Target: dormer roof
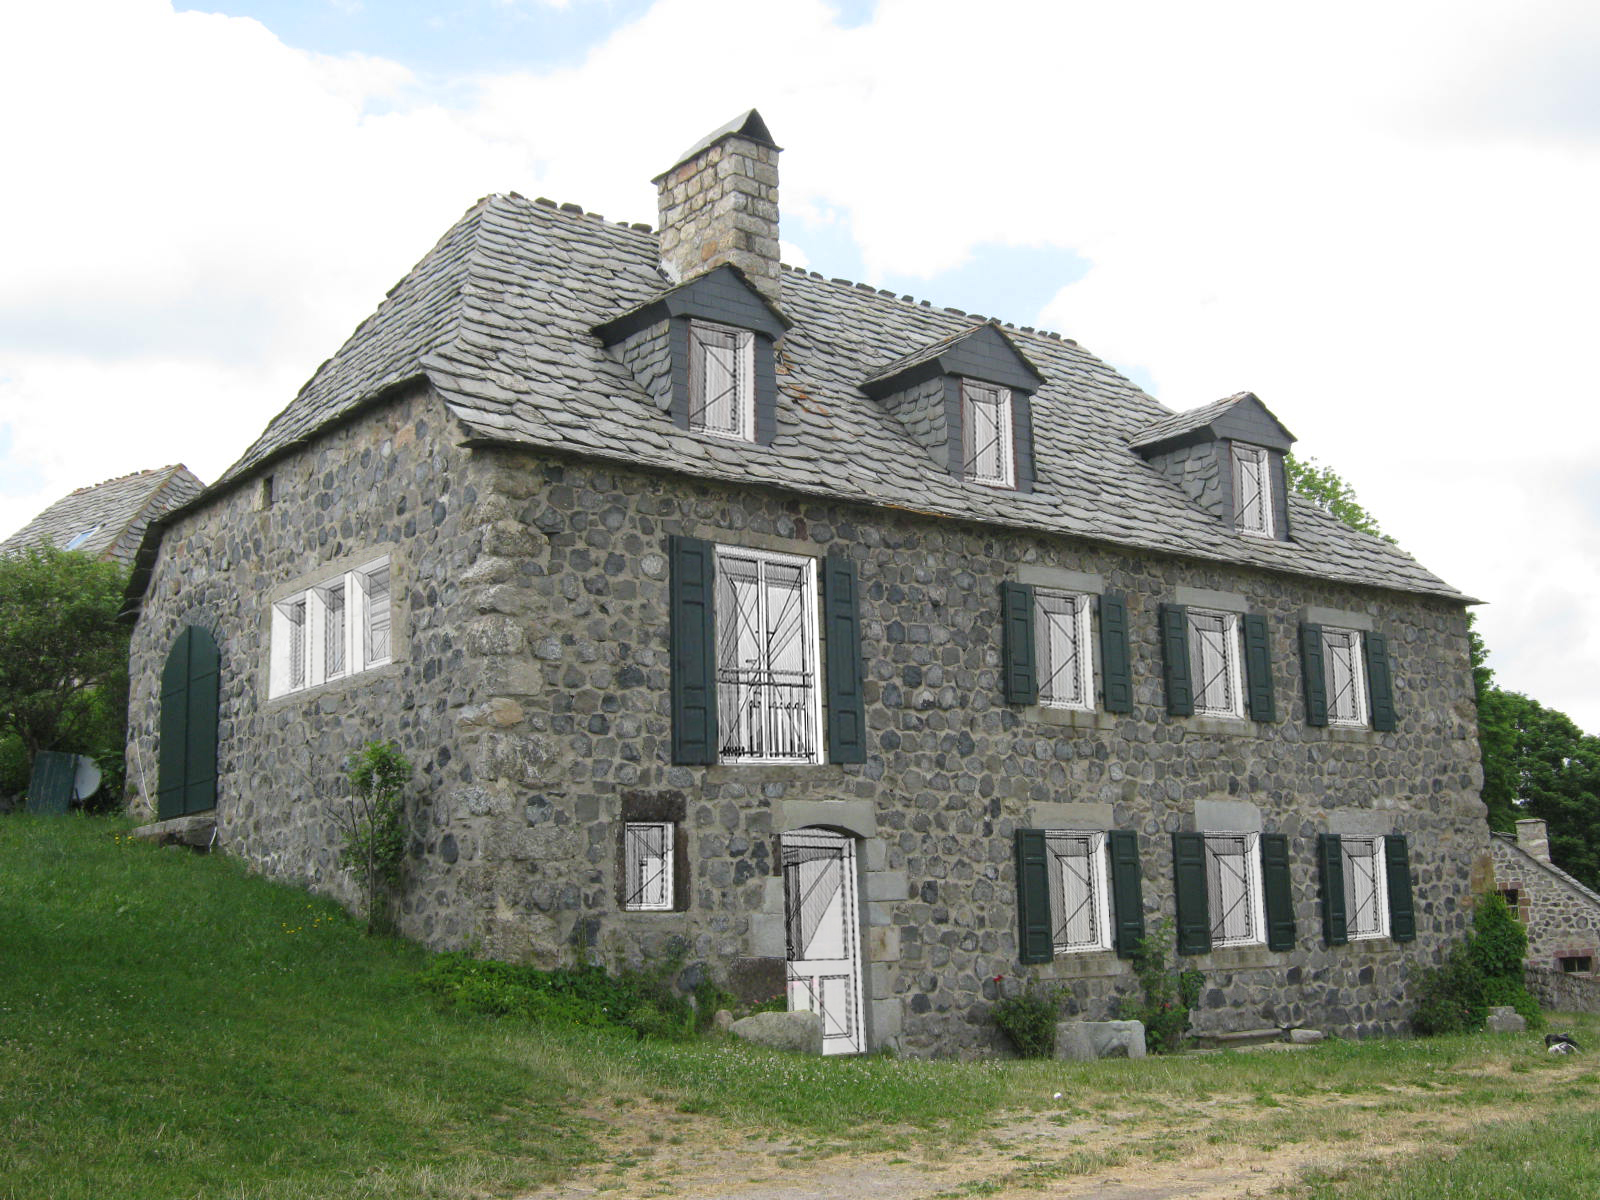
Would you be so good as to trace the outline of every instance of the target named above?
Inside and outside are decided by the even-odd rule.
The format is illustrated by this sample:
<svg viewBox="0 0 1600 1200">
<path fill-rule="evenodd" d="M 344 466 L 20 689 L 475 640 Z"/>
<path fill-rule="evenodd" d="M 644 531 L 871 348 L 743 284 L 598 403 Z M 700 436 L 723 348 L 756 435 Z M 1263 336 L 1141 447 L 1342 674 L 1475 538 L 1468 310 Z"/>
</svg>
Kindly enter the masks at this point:
<svg viewBox="0 0 1600 1200">
<path fill-rule="evenodd" d="M 687 281 L 594 327 L 593 331 L 606 346 L 613 345 L 640 330 L 674 317 L 690 317 L 758 332 L 775 341 L 793 324 L 788 317 L 755 288 L 737 267 L 725 264 Z"/>
<path fill-rule="evenodd" d="M 862 380 L 860 387 L 868 396 L 879 398 L 939 376 L 956 375 L 1029 392 L 1036 391 L 1044 382 L 1044 376 L 993 321 L 975 325 L 934 341 L 881 367 Z"/>
<path fill-rule="evenodd" d="M 1131 447 L 1146 457 L 1160 452 L 1206 441 L 1236 440 L 1286 452 L 1297 439 L 1266 407 L 1253 392 L 1243 391 L 1207 405 L 1160 420 L 1139 431 L 1130 441 Z"/>
</svg>

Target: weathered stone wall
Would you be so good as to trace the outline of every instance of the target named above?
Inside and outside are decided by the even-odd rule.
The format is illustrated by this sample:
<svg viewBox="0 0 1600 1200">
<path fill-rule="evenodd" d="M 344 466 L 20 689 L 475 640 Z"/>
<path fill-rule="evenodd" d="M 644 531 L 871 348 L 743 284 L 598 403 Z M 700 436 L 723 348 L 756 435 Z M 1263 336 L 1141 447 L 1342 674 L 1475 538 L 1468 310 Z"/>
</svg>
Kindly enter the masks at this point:
<svg viewBox="0 0 1600 1200">
<path fill-rule="evenodd" d="M 1562 957 L 1586 957 L 1600 967 L 1600 897 L 1551 865 L 1541 862 L 1501 836 L 1491 836 L 1496 888 L 1503 891 L 1513 889 L 1518 893 L 1517 915 L 1527 929 L 1529 938 L 1528 963 L 1558 969 Z"/>
<path fill-rule="evenodd" d="M 1197 812 L 1253 805 L 1263 829 L 1289 834 L 1296 879 L 1297 950 L 1227 949 L 1194 960 L 1209 977 L 1198 1022 L 1207 1031 L 1306 1024 L 1354 1035 L 1405 1029 L 1408 981 L 1466 929 L 1468 878 L 1483 850 L 1478 758 L 1462 609 L 1444 602 L 1142 555 L 1053 538 L 503 450 L 456 451 L 441 408 L 419 395 L 332 433 L 275 467 L 277 504 L 260 514 L 247 487 L 170 529 L 135 638 L 132 746 L 154 776 L 159 664 L 178 627 L 195 619 L 216 629 L 224 660 L 220 824 L 224 845 L 265 870 L 343 894 L 330 813 L 307 777 L 332 786 L 342 757 L 369 737 L 395 737 L 418 765 L 413 849 L 401 917 L 403 930 L 437 947 L 477 946 L 504 958 L 559 961 L 580 941 L 609 962 L 657 959 L 683 946 L 690 962 L 751 995 L 781 989 L 785 931 L 774 835 L 820 824 L 858 835 L 869 1043 L 916 1053 L 991 1053 L 1001 1044 L 987 1017 L 995 975 L 1058 981 L 1071 992 L 1073 1014 L 1104 1019 L 1135 984 L 1127 964 L 1108 954 L 1069 956 L 1039 968 L 1017 966 L 1013 830 L 1090 819 L 1139 831 L 1147 921 L 1173 914 L 1169 833 L 1196 827 Z M 676 532 L 775 551 L 849 554 L 860 572 L 869 739 L 866 764 L 684 767 L 670 763 L 667 538 Z M 1136 707 L 1128 717 L 1007 706 L 1001 697 L 998 583 L 1056 569 L 1092 574 L 1128 597 Z M 278 700 L 265 700 L 268 619 L 272 592 L 348 558 L 391 549 L 396 562 L 396 663 L 376 673 Z M 1184 587 L 1237 592 L 1271 620 L 1279 723 L 1166 716 L 1154 610 Z M 1389 638 L 1400 727 L 1393 735 L 1305 726 L 1294 630 L 1308 604 L 1366 613 Z M 1411 841 L 1418 941 L 1321 946 L 1314 836 L 1328 831 L 1402 833 Z M 687 911 L 623 913 L 617 895 L 622 813 L 680 806 L 689 875 Z"/>
<path fill-rule="evenodd" d="M 1549 1011 L 1568 1012 L 1600 1013 L 1600 979 L 1592 975 L 1567 974 L 1558 969 L 1529 962 L 1525 969 L 1525 979 L 1529 992 L 1539 1001 L 1541 1008 Z"/>
<path fill-rule="evenodd" d="M 466 652 L 458 594 L 480 546 L 465 452 L 455 447 L 451 420 L 431 394 L 420 391 L 331 432 L 271 467 L 273 503 L 262 509 L 259 480 L 249 482 L 168 528 L 132 640 L 129 751 L 134 812 L 151 814 L 157 782 L 160 672 L 174 637 L 187 624 L 205 625 L 217 638 L 221 656 L 218 829 L 221 844 L 259 869 L 352 900 L 355 892 L 337 865 L 336 812 L 346 758 L 373 737 L 398 741 L 417 769 L 413 807 L 423 797 L 409 888 L 428 902 L 410 904 L 405 931 L 437 943 L 465 944 L 477 934 L 475 902 L 461 896 L 471 880 L 449 869 L 434 797 L 457 794 L 468 766 L 455 752 L 454 717 L 470 705 L 475 683 L 462 670 Z M 384 553 L 392 555 L 392 664 L 275 699 L 267 699 L 271 603 L 294 587 L 315 584 Z"/>
<path fill-rule="evenodd" d="M 506 672 L 531 649 L 548 687 L 504 697 L 506 723 L 478 731 L 474 762 L 518 764 L 521 774 L 480 772 L 479 785 L 503 796 L 461 829 L 485 854 L 485 942 L 505 953 L 548 957 L 572 933 L 624 959 L 658 953 L 676 936 L 713 971 L 781 979 L 758 960 L 782 955 L 782 886 L 775 872 L 774 834 L 808 823 L 832 824 L 860 834 L 872 1039 L 911 1052 L 984 1052 L 999 1045 L 986 1017 L 994 975 L 1029 973 L 1067 985 L 1077 1014 L 1104 1018 L 1135 983 L 1126 964 L 1108 954 L 1066 957 L 1040 969 L 1017 967 L 1012 831 L 1085 811 L 1140 833 L 1148 919 L 1173 914 L 1169 833 L 1194 826 L 1197 805 L 1231 800 L 1257 806 L 1264 829 L 1290 834 L 1296 870 L 1297 951 L 1223 950 L 1197 960 L 1209 978 L 1198 1023 L 1208 1030 L 1308 1023 L 1355 1035 L 1405 1029 L 1408 980 L 1466 928 L 1469 873 L 1484 854 L 1477 750 L 1462 610 L 1447 603 L 1170 560 L 947 522 L 498 451 L 485 453 L 480 506 L 527 546 L 477 562 L 472 602 L 506 651 L 468 660 L 474 674 Z M 870 739 L 865 765 L 683 767 L 670 764 L 667 537 L 676 532 L 777 551 L 850 554 L 860 573 Z M 1006 707 L 999 692 L 998 582 L 1046 565 L 1095 574 L 1128 596 L 1137 705 L 1129 717 Z M 1237 591 L 1271 619 L 1280 723 L 1169 718 L 1165 715 L 1154 610 L 1183 586 Z M 1391 642 L 1401 729 L 1393 734 L 1305 726 L 1295 631 L 1306 605 L 1367 612 Z M 1320 941 L 1314 837 L 1326 831 L 1403 833 L 1410 839 L 1420 934 L 1415 944 L 1369 941 L 1328 949 Z M 685 913 L 621 913 L 615 897 L 616 840 L 623 798 L 662 792 L 685 798 L 692 904 Z"/>
</svg>

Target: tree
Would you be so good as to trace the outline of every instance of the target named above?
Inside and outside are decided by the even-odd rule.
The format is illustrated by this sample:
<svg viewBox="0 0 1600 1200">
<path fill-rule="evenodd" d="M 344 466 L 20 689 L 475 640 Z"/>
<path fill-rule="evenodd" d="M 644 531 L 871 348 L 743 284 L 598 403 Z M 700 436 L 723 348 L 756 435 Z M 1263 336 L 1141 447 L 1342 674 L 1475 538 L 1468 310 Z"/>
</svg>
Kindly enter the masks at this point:
<svg viewBox="0 0 1600 1200">
<path fill-rule="evenodd" d="M 116 619 L 122 608 L 126 574 L 121 566 L 97 561 L 82 554 L 43 547 L 0 558 L 0 734 L 16 737 L 29 760 L 45 749 L 102 750 L 98 742 L 113 741 L 120 746 L 120 729 L 125 718 L 128 628 Z"/>
<path fill-rule="evenodd" d="M 346 776 L 353 793 L 339 819 L 343 840 L 339 861 L 341 866 L 353 876 L 360 887 L 368 935 L 375 932 L 387 891 L 399 883 L 407 845 L 402 792 L 411 779 L 413 767 L 396 744 L 372 740 L 350 758 Z"/>
<path fill-rule="evenodd" d="M 1352 487 L 1330 467 L 1318 463 L 1317 459 L 1298 460 L 1292 455 L 1286 455 L 1284 465 L 1288 486 L 1318 506 L 1356 529 L 1393 543 L 1394 539 L 1383 533 L 1376 520 L 1359 502 Z"/>
</svg>

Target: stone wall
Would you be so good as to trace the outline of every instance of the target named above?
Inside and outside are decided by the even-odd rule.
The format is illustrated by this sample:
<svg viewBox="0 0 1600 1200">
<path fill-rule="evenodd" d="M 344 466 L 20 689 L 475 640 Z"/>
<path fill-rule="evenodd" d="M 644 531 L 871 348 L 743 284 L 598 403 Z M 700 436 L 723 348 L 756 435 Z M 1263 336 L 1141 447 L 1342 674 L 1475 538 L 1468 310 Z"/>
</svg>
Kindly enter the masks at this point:
<svg viewBox="0 0 1600 1200">
<path fill-rule="evenodd" d="M 478 946 L 501 957 L 549 962 L 571 957 L 576 942 L 608 962 L 655 960 L 683 947 L 691 964 L 750 995 L 780 989 L 785 936 L 775 834 L 823 824 L 858 836 L 869 1043 L 913 1053 L 991 1054 L 1001 1043 L 987 1016 L 997 975 L 1057 981 L 1070 991 L 1072 1015 L 1103 1019 L 1135 985 L 1127 964 L 1109 954 L 1067 956 L 1041 967 L 1018 966 L 1013 831 L 1091 817 L 1139 834 L 1147 922 L 1173 914 L 1169 833 L 1196 827 L 1197 812 L 1253 808 L 1263 828 L 1290 836 L 1298 936 L 1295 951 L 1223 950 L 1193 960 L 1208 975 L 1198 1024 L 1208 1031 L 1305 1024 L 1353 1035 L 1405 1030 L 1409 981 L 1467 928 L 1469 874 L 1484 855 L 1476 732 L 1462 608 L 1439 600 L 1285 578 L 1250 569 L 1165 559 L 1071 541 L 508 450 L 454 450 L 439 406 L 419 395 L 333 433 L 276 467 L 278 504 L 263 515 L 237 492 L 169 530 L 136 638 L 132 745 L 152 770 L 160 657 L 181 624 L 200 619 L 217 628 L 225 662 L 219 824 L 226 847 L 264 870 L 347 895 L 336 869 L 325 791 L 341 757 L 369 736 L 395 737 L 419 767 L 402 929 L 436 947 Z M 848 554 L 859 573 L 869 735 L 865 764 L 678 766 L 670 762 L 667 538 L 674 533 L 799 554 Z M 1127 596 L 1136 710 L 1125 716 L 1006 706 L 1000 692 L 999 582 L 1048 579 L 1053 571 L 1094 576 Z M 303 695 L 264 700 L 269 594 L 350 553 L 391 545 L 403 583 L 393 668 Z M 1166 716 L 1155 609 L 1187 587 L 1237 593 L 1271 620 L 1278 723 Z M 1305 725 L 1295 627 L 1311 605 L 1365 613 L 1389 638 L 1400 727 L 1393 735 Z M 1401 833 L 1411 842 L 1418 940 L 1321 945 L 1315 835 L 1327 831 Z M 620 912 L 616 875 L 622 812 L 681 804 L 689 881 L 685 912 Z"/>
<path fill-rule="evenodd" d="M 1495 887 L 1503 892 L 1515 890 L 1517 897 L 1516 913 L 1529 934 L 1528 963 L 1558 969 L 1563 957 L 1587 957 L 1596 966 L 1600 966 L 1600 897 L 1548 862 L 1542 862 L 1502 835 L 1491 835 L 1490 840 L 1494 863 Z"/>
<path fill-rule="evenodd" d="M 1525 979 L 1529 991 L 1546 1011 L 1577 1013 L 1600 1013 L 1600 978 L 1590 975 L 1567 974 L 1558 969 L 1530 962 L 1525 969 Z"/>
</svg>

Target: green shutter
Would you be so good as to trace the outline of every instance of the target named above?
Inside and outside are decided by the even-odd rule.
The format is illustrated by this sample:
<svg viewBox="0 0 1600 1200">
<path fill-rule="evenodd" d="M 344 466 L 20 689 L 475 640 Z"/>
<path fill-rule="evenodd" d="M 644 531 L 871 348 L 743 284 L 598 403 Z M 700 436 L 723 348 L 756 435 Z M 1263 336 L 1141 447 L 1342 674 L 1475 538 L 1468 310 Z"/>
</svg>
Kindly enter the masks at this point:
<svg viewBox="0 0 1600 1200">
<path fill-rule="evenodd" d="M 1300 636 L 1307 724 L 1313 726 L 1327 726 L 1328 719 L 1322 627 L 1318 624 L 1302 623 L 1300 627 Z"/>
<path fill-rule="evenodd" d="M 866 761 L 866 736 L 857 573 L 854 562 L 843 555 L 829 554 L 823 559 L 823 569 L 826 643 L 828 752 L 830 763 L 862 763 Z"/>
<path fill-rule="evenodd" d="M 1189 661 L 1187 627 L 1187 611 L 1184 606 L 1163 604 L 1159 608 L 1159 621 L 1168 714 L 1175 716 L 1192 716 L 1194 712 L 1193 692 Z"/>
<path fill-rule="evenodd" d="M 1258 722 L 1276 721 L 1275 700 L 1272 675 L 1270 635 L 1265 615 L 1248 612 L 1242 615 L 1246 688 L 1250 715 Z"/>
<path fill-rule="evenodd" d="M 671 571 L 670 638 L 672 733 L 673 762 L 681 764 L 711 764 L 717 760 L 718 736 L 714 625 L 715 548 L 709 541 L 673 535 L 669 544 Z"/>
<path fill-rule="evenodd" d="M 1115 917 L 1114 946 L 1119 957 L 1130 958 L 1138 948 L 1145 934 L 1141 871 L 1137 833 L 1129 830 L 1107 832 L 1111 890 Z"/>
<path fill-rule="evenodd" d="M 1012 582 L 1002 582 L 1001 587 L 1003 693 L 1007 703 L 1030 705 L 1037 702 L 1037 683 L 1035 657 L 1033 611 L 1033 590 L 1029 586 Z"/>
<path fill-rule="evenodd" d="M 1318 857 L 1320 870 L 1321 904 L 1324 940 L 1329 945 L 1345 945 L 1348 941 L 1348 923 L 1343 871 L 1341 841 L 1339 835 L 1321 834 L 1318 839 Z"/>
<path fill-rule="evenodd" d="M 1207 897 L 1204 836 L 1199 833 L 1179 833 L 1172 834 L 1174 867 L 1177 932 L 1177 951 L 1181 954 L 1201 954 L 1211 950 L 1210 920 Z"/>
<path fill-rule="evenodd" d="M 1391 835 L 1384 839 L 1390 920 L 1390 937 L 1398 942 L 1413 941 L 1417 935 L 1407 840 L 1403 836 Z"/>
<path fill-rule="evenodd" d="M 163 820 L 216 807 L 220 661 L 217 645 L 209 631 L 200 626 L 188 626 L 175 638 L 162 672 L 158 757 L 157 818 Z"/>
<path fill-rule="evenodd" d="M 1379 633 L 1367 632 L 1364 641 L 1371 714 L 1373 729 L 1380 731 L 1394 731 L 1396 727 L 1396 714 L 1393 703 L 1391 670 L 1386 637 Z"/>
<path fill-rule="evenodd" d="M 1121 593 L 1104 593 L 1099 598 L 1101 678 L 1104 710 L 1114 713 L 1131 713 L 1133 709 L 1131 662 L 1126 601 Z"/>
<path fill-rule="evenodd" d="M 1268 948 L 1274 951 L 1288 951 L 1295 949 L 1296 939 L 1293 892 L 1287 836 L 1282 834 L 1262 834 L 1260 838 Z"/>
<path fill-rule="evenodd" d="M 1053 960 L 1053 941 L 1049 900 L 1048 859 L 1044 830 L 1018 829 L 1015 836 L 1018 915 L 1018 958 L 1021 963 L 1043 963 Z"/>
</svg>

